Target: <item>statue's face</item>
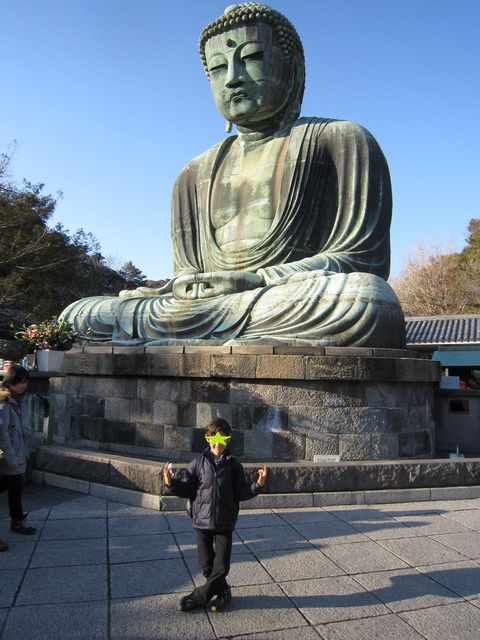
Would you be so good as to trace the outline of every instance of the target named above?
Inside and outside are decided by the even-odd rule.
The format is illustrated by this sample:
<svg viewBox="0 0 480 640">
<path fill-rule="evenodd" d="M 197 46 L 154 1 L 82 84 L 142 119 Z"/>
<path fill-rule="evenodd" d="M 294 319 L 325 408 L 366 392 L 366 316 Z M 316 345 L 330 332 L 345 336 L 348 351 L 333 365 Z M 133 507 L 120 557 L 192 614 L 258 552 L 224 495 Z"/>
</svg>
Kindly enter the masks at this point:
<svg viewBox="0 0 480 640">
<path fill-rule="evenodd" d="M 224 118 L 238 125 L 252 125 L 269 119 L 281 110 L 290 99 L 292 90 L 293 66 L 289 64 L 280 48 L 276 43 L 270 26 L 263 23 L 239 27 L 213 37 L 207 41 L 205 49 L 207 63 L 212 91 L 218 109 Z"/>
</svg>

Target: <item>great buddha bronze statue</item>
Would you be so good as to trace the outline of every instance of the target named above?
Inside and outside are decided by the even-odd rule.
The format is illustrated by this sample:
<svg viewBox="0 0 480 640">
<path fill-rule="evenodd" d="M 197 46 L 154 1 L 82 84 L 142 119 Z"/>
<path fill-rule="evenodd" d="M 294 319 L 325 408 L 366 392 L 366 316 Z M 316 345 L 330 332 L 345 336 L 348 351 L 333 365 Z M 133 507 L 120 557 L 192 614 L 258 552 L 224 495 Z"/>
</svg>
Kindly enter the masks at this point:
<svg viewBox="0 0 480 640">
<path fill-rule="evenodd" d="M 200 37 L 200 53 L 218 109 L 227 122 L 227 130 L 233 123 L 238 131 L 190 162 L 181 172 L 174 187 L 172 203 L 172 234 L 175 277 L 160 290 L 141 288 L 116 298 L 96 297 L 73 302 L 62 314 L 81 331 L 91 328 L 91 339 L 123 344 L 153 343 L 160 344 L 206 340 L 222 344 L 299 344 L 404 348 L 406 323 L 398 300 L 386 281 L 389 273 L 390 251 L 389 233 L 392 203 L 388 166 L 379 145 L 369 132 L 352 122 L 318 118 L 299 118 L 304 88 L 305 70 L 303 47 L 295 29 L 284 16 L 264 4 L 249 2 L 229 7 L 224 14 L 205 28 Z"/>
</svg>

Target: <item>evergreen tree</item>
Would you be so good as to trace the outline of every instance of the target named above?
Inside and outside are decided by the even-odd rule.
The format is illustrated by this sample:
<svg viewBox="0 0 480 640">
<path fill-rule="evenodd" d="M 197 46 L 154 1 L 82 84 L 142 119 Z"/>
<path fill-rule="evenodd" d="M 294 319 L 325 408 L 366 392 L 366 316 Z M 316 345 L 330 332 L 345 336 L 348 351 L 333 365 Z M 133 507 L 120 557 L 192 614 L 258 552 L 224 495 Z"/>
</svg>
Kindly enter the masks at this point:
<svg viewBox="0 0 480 640">
<path fill-rule="evenodd" d="M 119 273 L 122 277 L 125 283 L 125 288 L 131 290 L 145 285 L 147 281 L 146 276 L 142 273 L 140 269 L 133 265 L 132 261 L 127 261 L 120 270 Z"/>
<path fill-rule="evenodd" d="M 19 186 L 9 179 L 9 167 L 15 148 L 14 144 L 8 153 L 0 154 L 0 337 L 12 338 L 12 323 L 17 329 L 22 325 L 40 321 L 59 315 L 68 304 L 80 298 L 96 295 L 117 295 L 125 286 L 125 280 L 119 273 L 107 266 L 98 242 L 91 233 L 87 233 L 80 229 L 72 236 L 59 224 L 52 228 L 47 225 L 55 209 L 57 199 L 50 195 L 43 194 L 43 184 L 35 185 L 25 181 Z"/>
<path fill-rule="evenodd" d="M 480 313 L 480 219 L 471 219 L 468 226 L 468 230 L 469 234 L 466 241 L 468 245 L 456 256 L 457 264 L 457 269 L 462 277 L 467 298 L 467 302 L 465 310 L 470 313 Z"/>
</svg>

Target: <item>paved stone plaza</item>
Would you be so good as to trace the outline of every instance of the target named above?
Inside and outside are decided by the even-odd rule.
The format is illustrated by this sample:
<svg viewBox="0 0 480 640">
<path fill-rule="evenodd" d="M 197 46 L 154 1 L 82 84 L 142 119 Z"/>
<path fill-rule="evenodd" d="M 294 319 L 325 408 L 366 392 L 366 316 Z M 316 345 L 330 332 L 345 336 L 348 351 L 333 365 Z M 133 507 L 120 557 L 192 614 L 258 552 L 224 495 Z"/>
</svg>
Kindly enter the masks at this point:
<svg viewBox="0 0 480 640">
<path fill-rule="evenodd" d="M 23 504 L 31 510 L 30 521 L 39 531 L 32 537 L 10 534 L 5 494 L 0 504 L 0 537 L 8 541 L 11 549 L 0 555 L 0 640 L 67 640 L 234 639 L 311 640 L 426 639 L 430 640 L 479 639 L 480 621 L 480 499 L 472 499 L 296 509 L 242 511 L 237 526 L 230 578 L 234 597 L 227 610 L 218 614 L 202 609 L 186 614 L 177 610 L 178 599 L 203 580 L 197 567 L 191 521 L 182 512 L 165 513 L 123 504 L 62 489 L 28 485 Z"/>
</svg>

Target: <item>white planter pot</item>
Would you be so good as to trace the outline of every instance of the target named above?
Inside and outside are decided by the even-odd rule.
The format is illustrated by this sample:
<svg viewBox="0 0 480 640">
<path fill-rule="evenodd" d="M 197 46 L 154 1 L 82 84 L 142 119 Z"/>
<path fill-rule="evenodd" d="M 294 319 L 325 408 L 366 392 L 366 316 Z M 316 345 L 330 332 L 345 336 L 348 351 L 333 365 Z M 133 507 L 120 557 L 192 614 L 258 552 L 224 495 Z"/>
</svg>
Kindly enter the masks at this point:
<svg viewBox="0 0 480 640">
<path fill-rule="evenodd" d="M 56 372 L 60 371 L 63 360 L 65 353 L 64 351 L 46 350 L 37 350 L 36 355 L 36 359 L 37 363 L 38 371 L 47 372 Z"/>
</svg>

